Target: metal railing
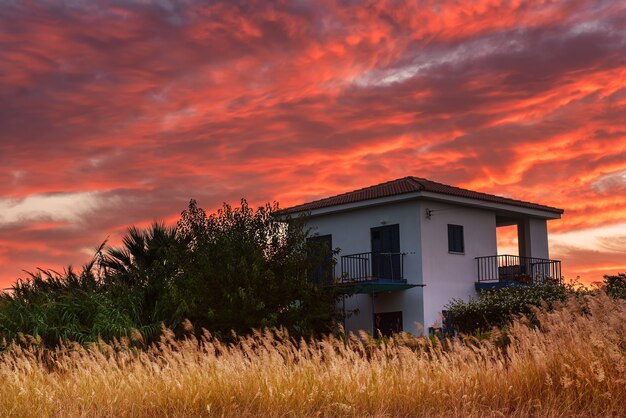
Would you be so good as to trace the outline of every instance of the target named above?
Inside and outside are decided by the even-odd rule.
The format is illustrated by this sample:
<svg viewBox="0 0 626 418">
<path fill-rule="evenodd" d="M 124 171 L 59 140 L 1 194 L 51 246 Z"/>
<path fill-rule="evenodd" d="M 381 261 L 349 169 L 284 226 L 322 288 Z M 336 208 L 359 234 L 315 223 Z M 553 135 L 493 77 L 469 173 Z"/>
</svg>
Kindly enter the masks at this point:
<svg viewBox="0 0 626 418">
<path fill-rule="evenodd" d="M 505 282 L 532 283 L 540 283 L 547 279 L 561 280 L 561 261 L 540 258 L 511 255 L 498 255 L 494 256 L 476 257 L 477 264 L 478 282 L 492 282 L 496 281 Z"/>
<path fill-rule="evenodd" d="M 405 253 L 393 252 L 368 252 L 346 255 L 341 257 L 342 278 L 342 282 L 354 282 L 376 280 L 382 279 L 396 281 L 404 281 L 404 259 Z"/>
</svg>

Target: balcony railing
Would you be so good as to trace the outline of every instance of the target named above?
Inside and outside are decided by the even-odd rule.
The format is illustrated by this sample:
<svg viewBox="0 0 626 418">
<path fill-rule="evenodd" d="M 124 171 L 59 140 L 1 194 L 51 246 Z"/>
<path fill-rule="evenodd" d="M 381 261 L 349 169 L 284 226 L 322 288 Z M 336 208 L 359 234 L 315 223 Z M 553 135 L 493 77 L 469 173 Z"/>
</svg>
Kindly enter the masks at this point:
<svg viewBox="0 0 626 418">
<path fill-rule="evenodd" d="M 359 282 L 377 280 L 404 281 L 404 259 L 405 253 L 377 252 L 369 252 L 341 256 L 342 282 Z"/>
<path fill-rule="evenodd" d="M 540 283 L 547 279 L 561 281 L 561 262 L 558 260 L 554 260 L 531 257 L 527 257 L 512 255 L 498 255 L 496 256 L 476 257 L 477 264 L 478 282 L 502 282 L 533 283 Z"/>
</svg>

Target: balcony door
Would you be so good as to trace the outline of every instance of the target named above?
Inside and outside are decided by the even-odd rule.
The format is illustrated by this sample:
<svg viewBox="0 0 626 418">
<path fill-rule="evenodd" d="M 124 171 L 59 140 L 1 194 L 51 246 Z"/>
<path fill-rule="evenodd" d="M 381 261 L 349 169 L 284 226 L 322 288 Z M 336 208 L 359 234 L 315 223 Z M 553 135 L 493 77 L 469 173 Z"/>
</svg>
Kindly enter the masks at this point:
<svg viewBox="0 0 626 418">
<path fill-rule="evenodd" d="M 372 273 L 373 277 L 380 279 L 396 280 L 401 279 L 401 261 L 399 231 L 399 224 L 371 228 Z"/>
</svg>

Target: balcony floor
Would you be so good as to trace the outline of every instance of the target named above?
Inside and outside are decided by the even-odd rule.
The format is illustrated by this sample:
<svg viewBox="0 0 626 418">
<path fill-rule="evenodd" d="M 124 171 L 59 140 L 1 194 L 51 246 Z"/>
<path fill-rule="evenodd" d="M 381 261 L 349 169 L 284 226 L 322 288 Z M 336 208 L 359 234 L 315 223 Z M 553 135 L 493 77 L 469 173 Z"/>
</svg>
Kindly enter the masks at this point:
<svg viewBox="0 0 626 418">
<path fill-rule="evenodd" d="M 475 290 L 486 290 L 499 289 L 507 287 L 511 287 L 518 286 L 516 287 L 527 286 L 531 286 L 533 283 L 524 283 L 512 281 L 485 281 L 481 282 L 475 282 Z"/>
<path fill-rule="evenodd" d="M 339 293 L 348 295 L 357 294 L 367 294 L 403 291 L 416 287 L 422 287 L 425 285 L 415 284 L 409 284 L 404 280 L 374 279 L 370 280 L 348 281 L 339 283 L 337 285 Z"/>
</svg>

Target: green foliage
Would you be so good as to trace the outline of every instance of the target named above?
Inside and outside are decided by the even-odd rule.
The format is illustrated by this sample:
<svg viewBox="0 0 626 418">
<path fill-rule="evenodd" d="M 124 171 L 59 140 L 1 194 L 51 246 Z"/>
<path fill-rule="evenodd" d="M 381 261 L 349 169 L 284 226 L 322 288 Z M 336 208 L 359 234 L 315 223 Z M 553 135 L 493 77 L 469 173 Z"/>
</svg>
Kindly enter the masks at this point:
<svg viewBox="0 0 626 418">
<path fill-rule="evenodd" d="M 70 267 L 63 273 L 41 270 L 33 274 L 25 281 L 18 281 L 9 292 L 0 294 L 0 335 L 7 340 L 21 339 L 26 334 L 37 337 L 38 341 L 48 346 L 54 345 L 62 341 L 75 341 L 81 343 L 95 342 L 99 337 L 108 340 L 125 336 L 134 328 L 138 327 L 137 320 L 123 304 L 116 304 L 93 272 L 92 268 L 88 265 L 81 274 L 76 274 Z"/>
<path fill-rule="evenodd" d="M 603 286 L 607 294 L 613 298 L 617 298 L 626 299 L 626 273 L 619 273 L 613 276 L 609 275 L 605 275 L 604 278 Z"/>
<path fill-rule="evenodd" d="M 172 283 L 170 296 L 178 316 L 188 318 L 197 326 L 206 328 L 219 335 L 226 336 L 233 330 L 238 333 L 245 333 L 253 328 L 283 326 L 293 335 L 299 336 L 314 332 L 329 331 L 335 317 L 335 295 L 331 288 L 316 285 L 309 280 L 310 272 L 318 268 L 323 261 L 323 254 L 312 251 L 303 219 L 291 219 L 288 224 L 276 221 L 277 206 L 266 205 L 253 211 L 243 199 L 240 207 L 236 208 L 226 205 L 217 213 L 207 216 L 192 200 L 187 211 L 183 212 L 176 229 L 178 238 L 187 245 L 186 263 Z"/>
<path fill-rule="evenodd" d="M 116 304 L 132 307 L 137 319 L 142 326 L 158 324 L 162 322 L 170 326 L 174 326 L 184 319 L 177 315 L 176 309 L 171 307 L 171 293 L 172 283 L 180 276 L 186 258 L 185 243 L 178 239 L 176 230 L 154 222 L 149 228 L 142 230 L 132 227 L 128 229 L 121 248 L 107 248 L 99 262 L 105 287 Z"/>
<path fill-rule="evenodd" d="M 309 241 L 304 219 L 279 219 L 276 212 L 279 207 L 267 205 L 253 211 L 243 199 L 240 207 L 233 208 L 226 204 L 216 214 L 208 215 L 192 200 L 174 229 L 155 223 L 145 230 L 129 227 L 120 248 L 100 246 L 93 261 L 78 275 L 70 268 L 61 273 L 41 270 L 16 283 L 11 291 L 0 294 L 0 340 L 19 340 L 26 333 L 47 346 L 52 346 L 62 341 L 76 341 L 82 344 L 140 334 L 142 342 L 150 342 L 157 338 L 163 325 L 182 333 L 184 319 L 190 319 L 197 329 L 206 328 L 215 335 L 229 338 L 232 331 L 242 335 L 255 328 L 284 326 L 293 336 L 303 336 L 330 330 L 336 318 L 336 296 L 332 288 L 313 283 L 309 278 L 333 253 Z"/>
<path fill-rule="evenodd" d="M 458 332 L 467 333 L 485 332 L 494 327 L 501 327 L 509 323 L 517 315 L 522 315 L 532 316 L 534 307 L 544 306 L 550 310 L 555 302 L 564 302 L 572 294 L 577 291 L 572 287 L 549 281 L 542 284 L 523 286 L 512 286 L 499 289 L 481 291 L 478 298 L 467 301 L 454 299 L 447 304 L 445 308 L 451 317 L 453 326 Z"/>
</svg>

